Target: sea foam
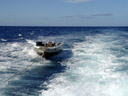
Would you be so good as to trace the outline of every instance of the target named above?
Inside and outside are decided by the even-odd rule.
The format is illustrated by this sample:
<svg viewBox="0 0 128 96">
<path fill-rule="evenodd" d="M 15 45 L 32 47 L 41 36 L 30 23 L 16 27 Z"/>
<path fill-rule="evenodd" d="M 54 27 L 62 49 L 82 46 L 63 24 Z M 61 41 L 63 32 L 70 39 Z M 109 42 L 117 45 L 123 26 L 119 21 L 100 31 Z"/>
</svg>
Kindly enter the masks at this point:
<svg viewBox="0 0 128 96">
<path fill-rule="evenodd" d="M 128 92 L 126 91 L 128 82 L 127 83 L 128 79 L 125 74 L 127 73 L 117 72 L 116 69 L 118 69 L 121 65 L 121 63 L 120 62 L 116 62 L 117 60 L 122 58 L 126 60 L 127 58 L 127 56 L 123 55 L 121 58 L 119 57 L 115 54 L 115 50 L 120 50 L 118 54 L 122 54 L 120 51 L 122 50 L 121 39 L 117 39 L 118 35 L 116 34 L 110 34 L 106 33 L 108 34 L 98 34 L 95 36 L 89 36 L 85 37 L 85 41 L 80 43 L 76 43 L 75 42 L 74 47 L 72 50 L 74 55 L 73 56 L 73 57 L 66 61 L 62 62 L 63 67 L 64 65 L 68 67 L 67 68 L 63 73 L 56 74 L 56 76 L 48 82 L 44 82 L 46 83 L 43 85 L 47 86 L 48 90 L 42 90 L 40 95 L 43 96 L 91 96 L 127 96 Z"/>
</svg>

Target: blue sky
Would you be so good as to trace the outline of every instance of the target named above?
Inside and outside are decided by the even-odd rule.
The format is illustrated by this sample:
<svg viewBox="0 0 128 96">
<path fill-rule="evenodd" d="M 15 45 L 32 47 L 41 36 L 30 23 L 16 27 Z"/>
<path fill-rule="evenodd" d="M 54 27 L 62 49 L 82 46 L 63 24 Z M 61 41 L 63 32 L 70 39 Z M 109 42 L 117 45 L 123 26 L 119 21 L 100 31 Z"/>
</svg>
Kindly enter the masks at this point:
<svg viewBox="0 0 128 96">
<path fill-rule="evenodd" d="M 3 26 L 128 26 L 128 4 L 128 0 L 0 0 L 0 25 Z"/>
</svg>

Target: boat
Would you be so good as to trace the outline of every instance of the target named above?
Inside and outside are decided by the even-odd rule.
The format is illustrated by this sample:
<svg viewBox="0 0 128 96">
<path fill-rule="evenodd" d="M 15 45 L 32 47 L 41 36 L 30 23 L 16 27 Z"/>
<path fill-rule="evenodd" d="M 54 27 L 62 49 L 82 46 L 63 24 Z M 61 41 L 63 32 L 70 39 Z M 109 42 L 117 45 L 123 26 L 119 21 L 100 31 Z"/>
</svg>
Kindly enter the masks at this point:
<svg viewBox="0 0 128 96">
<path fill-rule="evenodd" d="M 34 50 L 35 50 L 38 55 L 42 55 L 42 57 L 46 58 L 46 59 L 51 57 L 59 53 L 60 52 L 61 52 L 63 44 L 63 42 L 57 44 L 53 41 L 51 42 L 46 42 L 48 43 L 40 42 L 36 42 L 36 45 Z"/>
</svg>

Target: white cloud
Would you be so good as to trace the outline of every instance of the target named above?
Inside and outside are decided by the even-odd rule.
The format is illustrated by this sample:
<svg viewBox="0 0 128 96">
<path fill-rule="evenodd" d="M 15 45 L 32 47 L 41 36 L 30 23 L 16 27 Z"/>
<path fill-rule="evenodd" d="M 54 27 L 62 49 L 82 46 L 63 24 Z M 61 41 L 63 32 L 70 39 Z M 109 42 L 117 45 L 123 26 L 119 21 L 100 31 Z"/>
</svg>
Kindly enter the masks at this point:
<svg viewBox="0 0 128 96">
<path fill-rule="evenodd" d="M 70 3 L 76 3 L 85 2 L 92 1 L 90 0 L 62 0 Z"/>
</svg>

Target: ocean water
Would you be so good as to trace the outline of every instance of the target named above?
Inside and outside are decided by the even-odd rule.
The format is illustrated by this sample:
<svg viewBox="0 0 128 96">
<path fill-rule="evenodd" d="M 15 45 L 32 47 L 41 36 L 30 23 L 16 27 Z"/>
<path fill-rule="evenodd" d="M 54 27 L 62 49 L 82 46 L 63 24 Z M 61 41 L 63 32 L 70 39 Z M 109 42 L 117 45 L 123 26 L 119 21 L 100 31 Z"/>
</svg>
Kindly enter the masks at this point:
<svg viewBox="0 0 128 96">
<path fill-rule="evenodd" d="M 0 96 L 128 96 L 128 36 L 128 27 L 2 27 L 1 25 L 0 30 Z M 47 60 L 44 59 L 38 56 L 33 49 L 36 41 L 45 41 L 45 42 L 49 41 L 64 42 L 63 51 L 57 55 Z M 15 75 L 18 71 L 22 71 L 22 72 L 13 78 L 6 82 L 4 81 Z M 23 69 L 32 64 L 34 64 L 27 69 L 23 71 Z"/>
</svg>

